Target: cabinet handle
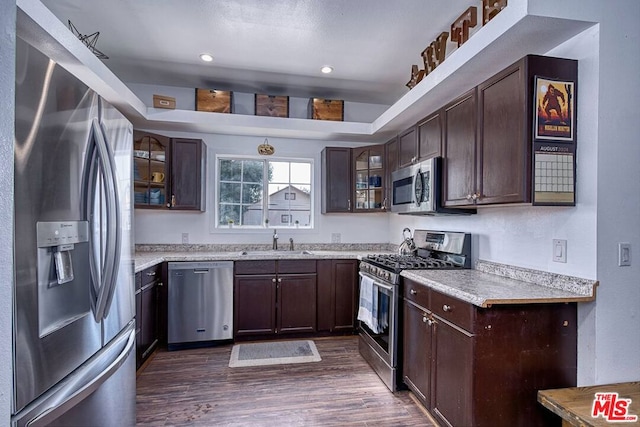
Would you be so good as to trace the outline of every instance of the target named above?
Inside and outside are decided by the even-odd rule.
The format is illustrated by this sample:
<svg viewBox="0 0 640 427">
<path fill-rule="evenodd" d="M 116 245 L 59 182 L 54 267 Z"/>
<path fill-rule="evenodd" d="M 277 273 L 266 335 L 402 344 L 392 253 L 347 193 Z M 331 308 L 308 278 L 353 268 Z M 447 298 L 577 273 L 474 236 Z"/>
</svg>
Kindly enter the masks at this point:
<svg viewBox="0 0 640 427">
<path fill-rule="evenodd" d="M 410 289 L 410 294 L 412 295 L 416 295 L 418 292 L 416 290 L 412 289 Z"/>
<path fill-rule="evenodd" d="M 433 319 L 428 319 L 427 322 L 428 326 L 433 326 L 431 325 L 435 324 L 435 321 L 431 320 Z"/>
<path fill-rule="evenodd" d="M 163 286 L 163 284 L 164 283 L 160 282 L 156 285 L 159 286 Z"/>
<path fill-rule="evenodd" d="M 475 201 L 476 200 L 479 198 L 479 194 L 477 193 L 475 193 L 471 195 L 471 199 Z"/>
<path fill-rule="evenodd" d="M 274 283 L 276 283 L 276 278 L 273 278 L 272 281 Z"/>
<path fill-rule="evenodd" d="M 351 208 L 351 201 L 352 200 L 348 199 L 348 209 L 350 212 Z"/>
<path fill-rule="evenodd" d="M 150 272 L 147 272 L 146 275 L 150 277 L 152 277 L 156 275 L 156 272 L 154 271 Z"/>
<path fill-rule="evenodd" d="M 452 307 L 446 304 L 444 304 L 442 308 L 443 310 L 443 311 L 447 312 L 451 312 L 452 311 Z"/>
<path fill-rule="evenodd" d="M 386 196 L 383 200 L 381 208 L 382 210 L 386 210 L 387 208 L 387 202 L 388 200 Z"/>
<path fill-rule="evenodd" d="M 422 319 L 423 323 L 427 323 L 429 319 L 425 316 L 424 315 Z"/>
<path fill-rule="evenodd" d="M 278 278 L 278 283 L 281 283 L 282 282 L 282 278 Z"/>
<path fill-rule="evenodd" d="M 469 193 L 466 197 L 467 200 L 471 201 L 472 199 L 472 195 L 470 194 Z"/>
<path fill-rule="evenodd" d="M 176 203 L 176 199 L 175 194 L 172 194 L 171 199 L 171 207 L 175 207 Z"/>
</svg>

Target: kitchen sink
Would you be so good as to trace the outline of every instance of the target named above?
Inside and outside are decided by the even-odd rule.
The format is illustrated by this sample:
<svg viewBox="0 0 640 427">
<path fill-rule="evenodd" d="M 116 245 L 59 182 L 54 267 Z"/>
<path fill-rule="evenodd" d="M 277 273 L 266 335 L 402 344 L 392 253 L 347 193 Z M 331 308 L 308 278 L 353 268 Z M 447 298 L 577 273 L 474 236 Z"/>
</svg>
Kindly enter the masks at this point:
<svg viewBox="0 0 640 427">
<path fill-rule="evenodd" d="M 312 255 L 313 253 L 307 250 L 297 250 L 292 251 L 286 250 L 247 250 L 240 252 L 240 255 L 245 255 L 249 256 L 254 255 L 258 256 L 277 255 Z"/>
</svg>

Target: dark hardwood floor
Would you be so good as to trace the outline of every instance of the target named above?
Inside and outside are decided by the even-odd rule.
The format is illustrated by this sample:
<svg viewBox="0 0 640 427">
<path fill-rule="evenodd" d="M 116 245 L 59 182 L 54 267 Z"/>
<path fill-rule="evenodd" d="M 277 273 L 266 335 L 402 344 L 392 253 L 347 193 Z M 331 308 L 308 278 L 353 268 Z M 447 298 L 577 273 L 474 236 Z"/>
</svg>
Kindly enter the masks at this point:
<svg viewBox="0 0 640 427">
<path fill-rule="evenodd" d="M 139 371 L 137 379 L 137 425 L 161 426 L 435 426 L 422 407 L 418 405 L 408 391 L 391 393 L 359 354 L 356 336 L 313 339 L 323 361 L 313 363 L 237 368 L 228 368 L 231 345 L 208 348 L 173 351 L 159 350 L 148 364 Z"/>
</svg>

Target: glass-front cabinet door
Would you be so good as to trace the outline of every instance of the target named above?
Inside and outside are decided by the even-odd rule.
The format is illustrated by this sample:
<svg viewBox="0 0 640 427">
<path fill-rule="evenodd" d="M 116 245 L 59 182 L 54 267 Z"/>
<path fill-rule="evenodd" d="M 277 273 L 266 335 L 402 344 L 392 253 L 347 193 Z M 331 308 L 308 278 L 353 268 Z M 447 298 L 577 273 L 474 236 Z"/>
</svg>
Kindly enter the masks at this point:
<svg viewBox="0 0 640 427">
<path fill-rule="evenodd" d="M 354 171 L 355 177 L 355 199 L 354 212 L 384 210 L 387 204 L 385 199 L 386 195 L 385 183 L 384 154 L 384 145 L 365 147 L 353 150 Z"/>
<path fill-rule="evenodd" d="M 166 184 L 167 186 L 168 174 L 167 166 L 168 156 L 169 138 L 144 132 L 134 131 L 133 169 L 134 175 L 134 200 L 136 208 L 144 207 L 149 208 L 165 208 L 170 201 L 167 197 Z"/>
</svg>

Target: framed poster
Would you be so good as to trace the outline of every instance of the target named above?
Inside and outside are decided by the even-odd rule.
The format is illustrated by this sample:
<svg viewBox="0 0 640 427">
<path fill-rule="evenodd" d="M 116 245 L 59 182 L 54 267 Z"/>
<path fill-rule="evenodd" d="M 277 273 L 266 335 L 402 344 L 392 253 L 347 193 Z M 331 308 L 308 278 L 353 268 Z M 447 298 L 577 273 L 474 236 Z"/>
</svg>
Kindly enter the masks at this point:
<svg viewBox="0 0 640 427">
<path fill-rule="evenodd" d="M 538 76 L 535 76 L 534 140 L 549 140 L 570 142 L 574 141 L 575 127 L 574 82 L 572 81 L 550 79 Z"/>
</svg>

